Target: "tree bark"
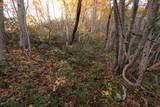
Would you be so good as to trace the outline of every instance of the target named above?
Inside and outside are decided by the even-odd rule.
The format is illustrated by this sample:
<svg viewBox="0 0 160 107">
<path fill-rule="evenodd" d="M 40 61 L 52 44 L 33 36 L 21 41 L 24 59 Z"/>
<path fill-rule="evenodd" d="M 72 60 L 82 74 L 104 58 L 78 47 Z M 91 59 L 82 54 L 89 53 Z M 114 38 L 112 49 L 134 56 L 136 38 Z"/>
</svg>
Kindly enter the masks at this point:
<svg viewBox="0 0 160 107">
<path fill-rule="evenodd" d="M 77 10 L 76 17 L 75 25 L 73 31 L 71 40 L 69 44 L 70 45 L 72 45 L 74 41 L 76 32 L 77 32 L 78 27 L 79 23 L 80 16 L 82 4 L 82 0 L 78 0 Z"/>
<path fill-rule="evenodd" d="M 115 50 L 116 54 L 115 55 L 115 61 L 114 64 L 115 62 L 114 66 L 115 65 L 114 69 L 115 67 L 114 71 L 117 72 L 117 68 L 119 55 L 119 27 L 118 14 L 119 11 L 118 8 L 117 0 L 114 0 L 113 4 L 114 14 L 115 28 L 115 43 L 116 41 Z"/>
<path fill-rule="evenodd" d="M 97 14 L 97 0 L 93 0 L 92 10 L 91 15 L 92 15 L 91 26 L 91 32 L 95 32 L 96 28 L 96 24 Z"/>
<path fill-rule="evenodd" d="M 71 34 L 70 32 L 69 25 L 69 21 L 68 18 L 69 20 L 67 13 L 65 15 L 65 21 L 64 22 L 65 26 L 66 40 L 66 45 L 68 45 L 70 41 L 70 35 L 71 37 L 70 33 Z M 68 9 L 68 8 L 66 4 L 65 0 L 63 0 L 63 4 L 65 8 L 64 7 L 65 11 L 66 13 Z"/>
<path fill-rule="evenodd" d="M 24 0 L 17 0 L 17 4 L 18 10 L 17 12 L 18 18 L 20 29 L 20 47 L 25 48 L 30 47 L 30 42 L 28 33 L 27 29 L 26 16 L 26 12 L 24 4 Z"/>
<path fill-rule="evenodd" d="M 142 55 L 141 62 L 140 62 L 138 70 L 139 70 L 138 76 L 139 76 L 137 80 L 137 85 L 140 85 L 143 79 L 145 71 L 146 71 L 149 63 L 150 52 L 151 46 L 151 41 L 147 41 L 144 47 L 144 49 Z M 152 39 L 153 39 L 153 35 L 152 32 L 154 31 L 151 31 L 149 35 L 149 38 Z"/>
<path fill-rule="evenodd" d="M 112 7 L 108 16 L 107 23 L 106 36 L 105 40 L 107 41 L 108 39 L 110 27 L 111 18 L 113 9 Z"/>
<path fill-rule="evenodd" d="M 126 77 L 126 72 L 129 71 L 127 70 L 131 68 L 139 56 L 140 56 L 141 52 L 143 52 L 144 49 L 145 51 L 149 49 L 147 48 L 145 50 L 145 46 L 148 47 L 148 45 L 151 43 L 147 43 L 147 41 L 154 28 L 154 27 L 156 20 L 158 12 L 159 6 L 159 4 L 157 0 L 152 0 L 150 5 L 149 7 L 148 14 L 146 22 L 146 26 L 143 33 L 143 36 L 138 46 L 138 48 L 132 58 L 130 59 L 128 64 L 124 67 L 123 72 L 122 74 L 125 81 L 130 85 L 136 86 L 140 85 L 140 84 L 142 81 L 144 73 L 147 68 L 146 69 L 147 64 L 141 65 L 140 64 L 140 68 L 138 78 L 136 82 L 135 83 L 131 81 Z M 143 56 L 142 64 L 143 63 L 145 62 L 146 64 L 146 57 L 147 59 L 146 55 L 148 54 L 144 53 Z"/>
<path fill-rule="evenodd" d="M 2 5 L 0 5 L 0 61 L 4 60 L 5 58 L 5 53 L 6 49 L 5 40 L 4 35 L 5 37 L 4 21 L 3 7 L 3 0 L 0 0 L 0 3 L 2 3 Z"/>
<path fill-rule="evenodd" d="M 115 41 L 118 43 L 115 43 L 119 46 L 116 46 L 116 56 L 117 54 L 116 59 L 115 68 L 114 70 L 116 74 L 120 75 L 122 72 L 123 66 L 124 68 L 125 60 L 125 54 L 123 54 L 127 52 L 125 52 L 124 41 L 124 30 L 125 12 L 124 13 L 125 9 L 125 0 L 121 0 L 120 3 L 120 10 L 118 6 L 117 0 L 114 0 L 113 3 L 114 11 L 114 15 L 115 23 L 117 40 Z"/>
</svg>

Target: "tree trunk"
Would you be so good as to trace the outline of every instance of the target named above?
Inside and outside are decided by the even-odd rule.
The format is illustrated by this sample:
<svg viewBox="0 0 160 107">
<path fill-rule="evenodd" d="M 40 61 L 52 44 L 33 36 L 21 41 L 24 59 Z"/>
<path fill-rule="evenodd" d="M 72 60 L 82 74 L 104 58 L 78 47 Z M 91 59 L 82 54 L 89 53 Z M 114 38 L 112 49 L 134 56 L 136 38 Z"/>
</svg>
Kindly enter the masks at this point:
<svg viewBox="0 0 160 107">
<path fill-rule="evenodd" d="M 67 13 L 65 15 L 65 23 L 64 21 L 65 26 L 66 40 L 66 45 L 68 45 L 70 41 L 70 35 L 71 37 L 70 33 L 71 34 L 70 32 L 69 25 L 69 21 L 68 18 L 69 20 Z M 66 13 L 68 9 L 69 10 L 66 4 L 65 0 L 63 0 L 63 4 L 65 8 L 64 7 L 65 11 Z"/>
<path fill-rule="evenodd" d="M 157 17 L 159 6 L 159 4 L 157 0 L 152 0 L 150 5 L 149 7 L 148 14 L 146 22 L 146 26 L 143 33 L 143 36 L 139 44 L 138 43 L 138 48 L 132 58 L 130 59 L 128 64 L 126 65 L 125 66 L 123 70 L 123 73 L 122 74 L 125 81 L 130 85 L 131 85 L 135 86 L 140 85 L 141 81 L 142 81 L 145 70 L 147 66 L 147 59 L 148 55 L 145 51 L 148 51 L 148 46 L 150 45 L 149 41 L 147 44 L 148 39 L 150 35 L 154 29 L 155 28 L 155 24 L 156 20 L 155 20 Z M 139 71 L 138 79 L 137 79 L 136 83 L 132 82 L 126 77 L 126 73 L 128 70 L 129 69 L 132 67 L 137 59 L 141 54 L 141 52 L 144 52 L 146 53 L 143 53 L 143 59 L 142 59 Z M 143 63 L 145 62 L 145 64 L 141 64 Z"/>
<path fill-rule="evenodd" d="M 108 39 L 110 27 L 110 25 L 112 14 L 113 8 L 111 8 L 110 11 L 109 16 L 108 14 L 107 24 L 106 28 L 107 26 L 106 32 L 106 36 L 105 41 L 109 40 Z"/>
<path fill-rule="evenodd" d="M 137 85 L 140 85 L 143 79 L 144 74 L 147 69 L 149 63 L 149 59 L 151 47 L 151 41 L 147 41 L 144 47 L 144 48 L 142 56 L 141 61 L 139 65 L 139 70 L 138 68 L 139 72 L 138 76 L 139 76 L 137 80 Z M 153 36 L 152 31 L 151 31 L 149 36 L 151 36 L 148 38 L 154 39 L 152 38 Z"/>
<path fill-rule="evenodd" d="M 97 0 L 93 0 L 92 12 L 91 13 L 92 17 L 91 22 L 91 32 L 95 32 L 96 28 L 96 24 L 97 14 Z"/>
<path fill-rule="evenodd" d="M 78 0 L 77 11 L 75 25 L 73 31 L 71 40 L 69 44 L 70 45 L 72 45 L 74 41 L 76 32 L 78 28 L 80 16 L 82 3 L 82 0 Z"/>
<path fill-rule="evenodd" d="M 30 47 L 30 42 L 28 33 L 27 29 L 26 16 L 26 12 L 24 4 L 24 0 L 17 0 L 17 6 L 18 4 L 17 8 L 18 7 L 17 15 L 18 13 L 18 18 L 20 29 L 20 47 L 25 48 Z"/>
<path fill-rule="evenodd" d="M 132 19 L 130 21 L 130 25 L 128 29 L 129 29 L 127 37 L 127 40 L 129 44 L 128 43 L 129 47 L 128 45 L 127 50 L 128 57 L 131 53 L 131 49 L 134 42 L 135 38 L 131 38 L 131 32 L 133 31 L 133 27 L 134 27 L 137 13 L 138 9 L 139 0 L 134 0 L 133 6 L 132 9 L 131 17 Z"/>
<path fill-rule="evenodd" d="M 6 49 L 5 42 L 5 38 L 4 37 L 5 33 L 4 24 L 4 20 L 3 7 L 3 0 L 0 0 L 0 3 L 2 3 L 2 5 L 0 5 L 0 61 L 4 60 L 5 58 L 5 50 L 6 52 L 5 47 Z"/>
<path fill-rule="evenodd" d="M 125 56 L 124 52 L 125 54 L 124 40 L 124 36 L 123 31 L 124 27 L 124 23 L 125 19 L 124 21 L 125 11 L 124 13 L 125 9 L 125 0 L 121 0 L 120 3 L 120 11 L 118 5 L 117 0 L 114 0 L 113 5 L 114 3 L 113 7 L 114 5 L 114 15 L 116 31 L 117 39 L 116 37 L 117 41 L 117 46 L 118 44 L 116 52 L 117 56 L 115 57 L 117 57 L 116 61 L 118 61 L 114 64 L 116 64 L 115 67 L 114 71 L 115 71 L 116 74 L 120 75 L 122 72 L 123 66 L 124 68 L 125 60 Z"/>
<path fill-rule="evenodd" d="M 147 70 L 148 65 L 150 61 L 149 58 L 151 49 L 151 45 L 152 45 L 150 40 L 152 40 L 154 36 L 153 31 L 155 27 L 155 22 L 156 22 L 155 18 L 156 20 L 158 13 L 157 15 L 159 6 L 157 1 L 153 2 L 155 1 L 152 1 L 152 8 L 153 10 L 148 11 L 153 13 L 150 14 L 150 18 L 148 19 L 153 20 L 152 24 L 154 25 L 150 26 L 153 28 L 150 30 L 150 33 L 148 37 L 149 39 L 146 43 L 144 47 L 142 57 L 141 62 L 139 66 L 139 76 L 137 80 L 137 85 L 140 85 L 143 79 L 145 71 Z"/>
</svg>

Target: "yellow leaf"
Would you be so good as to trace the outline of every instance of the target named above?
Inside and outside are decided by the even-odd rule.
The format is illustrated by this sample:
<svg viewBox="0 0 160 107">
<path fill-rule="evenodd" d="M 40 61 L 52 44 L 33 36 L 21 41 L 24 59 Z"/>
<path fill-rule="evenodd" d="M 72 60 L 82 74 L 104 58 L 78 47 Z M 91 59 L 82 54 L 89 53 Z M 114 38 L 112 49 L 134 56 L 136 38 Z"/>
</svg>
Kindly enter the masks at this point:
<svg viewBox="0 0 160 107">
<path fill-rule="evenodd" d="M 34 5 L 39 5 L 39 2 L 34 0 L 32 3 Z"/>
<path fill-rule="evenodd" d="M 107 90 L 108 91 L 102 91 L 102 95 L 109 96 L 113 94 L 111 92 Z"/>
</svg>

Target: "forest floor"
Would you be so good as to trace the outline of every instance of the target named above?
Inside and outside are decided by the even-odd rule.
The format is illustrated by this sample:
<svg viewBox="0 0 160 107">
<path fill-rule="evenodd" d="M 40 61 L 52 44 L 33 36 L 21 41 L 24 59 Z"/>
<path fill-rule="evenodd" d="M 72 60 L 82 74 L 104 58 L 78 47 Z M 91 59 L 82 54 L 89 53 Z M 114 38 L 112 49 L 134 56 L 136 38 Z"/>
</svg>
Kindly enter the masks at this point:
<svg viewBox="0 0 160 107">
<path fill-rule="evenodd" d="M 122 80 L 120 76 L 113 76 L 110 71 L 112 67 L 111 58 L 109 55 L 98 50 L 91 50 L 93 51 L 86 50 L 68 49 L 61 46 L 51 46 L 43 44 L 39 46 L 35 45 L 32 49 L 32 60 L 30 60 L 26 57 L 25 52 L 17 48 L 19 46 L 11 46 L 7 54 L 7 62 L 0 64 L 0 107 L 160 107 L 160 88 L 153 84 L 144 83 L 141 87 L 130 87 Z"/>
</svg>

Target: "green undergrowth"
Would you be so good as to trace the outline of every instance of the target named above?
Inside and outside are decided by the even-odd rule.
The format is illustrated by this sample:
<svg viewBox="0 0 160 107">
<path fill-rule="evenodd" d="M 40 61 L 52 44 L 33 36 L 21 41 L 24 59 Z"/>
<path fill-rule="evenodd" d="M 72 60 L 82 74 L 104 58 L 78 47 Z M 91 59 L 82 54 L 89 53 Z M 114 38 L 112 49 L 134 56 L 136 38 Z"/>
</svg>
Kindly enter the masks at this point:
<svg viewBox="0 0 160 107">
<path fill-rule="evenodd" d="M 151 73 L 147 75 L 147 77 L 141 87 L 131 87 L 127 85 L 121 77 L 109 74 L 110 71 L 108 70 L 109 66 L 107 64 L 111 60 L 107 60 L 113 56 L 106 53 L 103 48 L 104 44 L 96 40 L 89 43 L 87 47 L 81 48 L 77 47 L 77 46 L 72 48 L 65 46 L 65 42 L 59 42 L 63 40 L 59 38 L 53 38 L 55 41 L 50 44 L 43 42 L 33 44 L 32 61 L 28 61 L 28 60 L 20 50 L 13 48 L 10 49 L 15 53 L 8 53 L 8 63 L 0 63 L 0 92 L 4 93 L 0 95 L 0 107 L 120 107 L 143 107 L 147 102 L 149 107 L 158 107 L 160 104 L 159 99 L 159 95 L 155 95 L 159 92 L 159 75 L 155 75 L 155 73 Z"/>
</svg>

